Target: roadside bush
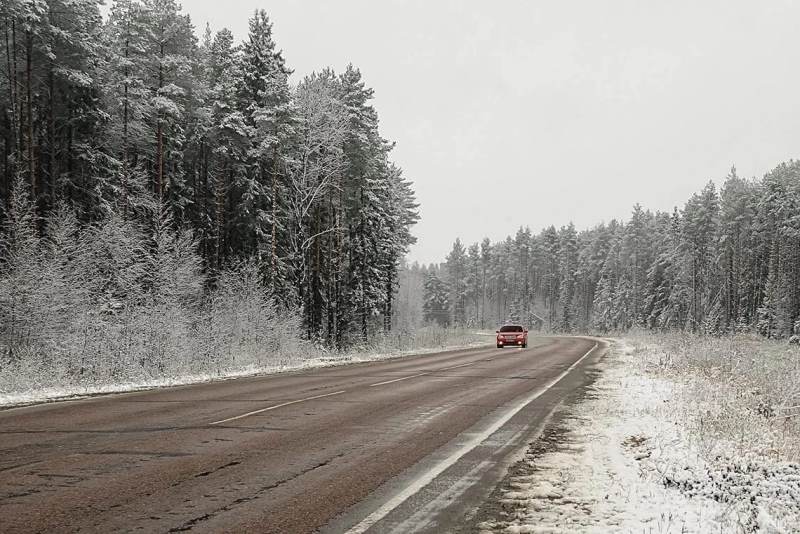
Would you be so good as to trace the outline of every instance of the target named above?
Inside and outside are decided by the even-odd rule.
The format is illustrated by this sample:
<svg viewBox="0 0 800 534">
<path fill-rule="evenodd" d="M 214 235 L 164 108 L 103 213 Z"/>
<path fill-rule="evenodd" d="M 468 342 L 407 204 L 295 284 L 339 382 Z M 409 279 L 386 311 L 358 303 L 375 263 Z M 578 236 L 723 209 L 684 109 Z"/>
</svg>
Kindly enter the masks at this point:
<svg viewBox="0 0 800 534">
<path fill-rule="evenodd" d="M 684 333 L 660 334 L 637 332 L 629 336 L 639 347 L 646 371 L 668 375 L 684 384 L 682 405 L 686 410 L 686 418 L 697 445 L 707 458 L 734 457 L 745 460 L 754 456 L 774 460 L 800 462 L 800 347 L 780 341 L 745 335 L 722 337 L 691 336 Z"/>
<path fill-rule="evenodd" d="M 257 369 L 282 367 L 307 355 L 297 341 L 297 322 L 292 313 L 278 313 L 270 295 L 263 289 L 255 265 L 241 264 L 221 273 L 215 290 L 208 291 L 194 237 L 176 230 L 169 217 L 157 210 L 149 226 L 114 215 L 96 224 L 82 227 L 68 208 L 57 209 L 45 223 L 41 234 L 23 186 L 17 187 L 0 243 L 0 397 L 44 390 L 85 391 L 130 384 L 152 384 L 230 374 Z"/>
</svg>

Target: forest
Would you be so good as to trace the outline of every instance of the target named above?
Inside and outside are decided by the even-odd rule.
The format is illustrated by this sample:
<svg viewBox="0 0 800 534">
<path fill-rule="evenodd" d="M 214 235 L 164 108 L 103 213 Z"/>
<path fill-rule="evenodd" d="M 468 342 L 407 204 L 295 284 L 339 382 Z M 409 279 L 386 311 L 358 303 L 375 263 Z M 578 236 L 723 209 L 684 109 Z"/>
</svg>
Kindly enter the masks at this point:
<svg viewBox="0 0 800 534">
<path fill-rule="evenodd" d="M 413 187 L 390 157 L 393 143 L 381 136 L 371 90 L 354 65 L 339 73 L 328 67 L 292 83 L 292 72 L 273 37 L 272 24 L 264 10 L 255 12 L 240 43 L 229 30 L 199 32 L 175 0 L 114 0 L 104 20 L 98 0 L 4 0 L 0 5 L 3 65 L 0 80 L 0 223 L 0 348 L 10 361 L 19 362 L 22 354 L 63 354 L 69 360 L 83 359 L 81 345 L 102 339 L 122 352 L 140 345 L 142 366 L 168 352 L 162 338 L 180 331 L 195 337 L 203 320 L 222 322 L 219 310 L 249 301 L 268 321 L 294 317 L 299 334 L 281 326 L 280 333 L 337 349 L 365 343 L 391 329 L 400 260 L 413 240 L 409 228 L 419 219 Z M 243 319 L 259 323 L 256 311 Z"/>
<path fill-rule="evenodd" d="M 614 220 L 580 232 L 571 224 L 557 228 L 551 225 L 535 235 L 529 228 L 520 228 L 514 235 L 493 243 L 488 239 L 467 246 L 457 239 L 442 265 L 410 266 L 400 295 L 421 310 L 414 319 L 442 324 L 462 324 L 490 328 L 507 321 L 520 321 L 559 332 L 614 332 L 635 327 L 716 335 L 735 332 L 755 332 L 769 338 L 783 338 L 800 335 L 800 161 L 782 163 L 760 179 L 743 179 L 733 167 L 720 188 L 711 182 L 671 213 L 650 211 L 637 204 L 627 221 Z"/>
</svg>

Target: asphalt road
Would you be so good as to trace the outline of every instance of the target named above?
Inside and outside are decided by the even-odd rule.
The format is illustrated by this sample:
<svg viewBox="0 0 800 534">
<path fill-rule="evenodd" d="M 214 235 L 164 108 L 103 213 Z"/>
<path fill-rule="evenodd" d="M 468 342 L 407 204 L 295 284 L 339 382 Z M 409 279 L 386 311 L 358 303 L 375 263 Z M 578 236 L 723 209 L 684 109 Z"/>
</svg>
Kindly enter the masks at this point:
<svg viewBox="0 0 800 534">
<path fill-rule="evenodd" d="M 62 402 L 0 411 L 0 532 L 315 532 L 442 532 L 466 529 L 473 511 L 503 476 L 506 469 L 559 403 L 587 381 L 587 374 L 606 347 L 585 338 L 532 338 L 528 349 L 471 349 L 363 364 Z"/>
</svg>

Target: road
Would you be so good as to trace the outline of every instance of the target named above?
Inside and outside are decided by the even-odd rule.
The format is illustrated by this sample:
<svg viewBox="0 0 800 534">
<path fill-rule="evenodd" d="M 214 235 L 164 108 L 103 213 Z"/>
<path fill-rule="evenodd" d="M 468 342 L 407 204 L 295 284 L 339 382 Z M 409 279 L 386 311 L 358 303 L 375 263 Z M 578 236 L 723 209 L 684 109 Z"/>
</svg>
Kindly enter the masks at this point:
<svg viewBox="0 0 800 534">
<path fill-rule="evenodd" d="M 606 346 L 589 338 L 532 338 L 528 349 L 480 348 L 291 373 L 107 396 L 0 411 L 0 532 L 315 532 L 438 532 L 467 529 L 472 511 L 504 475 L 508 466 L 560 402 L 586 382 L 590 367 L 601 357 Z"/>
</svg>

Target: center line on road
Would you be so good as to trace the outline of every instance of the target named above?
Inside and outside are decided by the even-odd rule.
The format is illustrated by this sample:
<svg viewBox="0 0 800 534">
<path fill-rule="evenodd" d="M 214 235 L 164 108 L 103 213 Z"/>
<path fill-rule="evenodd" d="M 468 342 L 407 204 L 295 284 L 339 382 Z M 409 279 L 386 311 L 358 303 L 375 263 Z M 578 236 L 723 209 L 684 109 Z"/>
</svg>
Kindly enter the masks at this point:
<svg viewBox="0 0 800 534">
<path fill-rule="evenodd" d="M 312 400 L 337 395 L 347 392 L 343 390 L 336 392 L 314 396 L 302 399 L 287 402 L 261 409 L 253 411 L 229 418 L 209 423 L 209 425 L 216 425 L 240 419 L 267 411 L 273 410 L 290 405 Z"/>
<path fill-rule="evenodd" d="M 372 384 L 368 387 L 374 387 L 388 384 L 414 378 L 431 374 L 431 372 L 422 373 L 405 377 L 400 378 Z"/>
<path fill-rule="evenodd" d="M 492 361 L 490 360 L 478 360 L 480 361 L 470 362 L 454 366 L 437 369 L 433 371 L 421 373 L 413 375 L 385 381 L 373 384 L 368 387 L 374 387 L 393 383 L 418 377 L 430 375 L 434 373 L 449 370 L 460 368 L 473 365 L 487 361 Z"/>
<path fill-rule="evenodd" d="M 444 368 L 438 370 L 442 371 L 455 369 L 467 366 L 474 365 L 482 362 L 471 362 L 463 364 Z"/>
</svg>

